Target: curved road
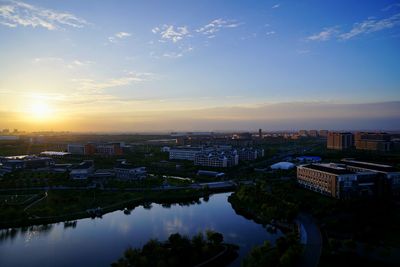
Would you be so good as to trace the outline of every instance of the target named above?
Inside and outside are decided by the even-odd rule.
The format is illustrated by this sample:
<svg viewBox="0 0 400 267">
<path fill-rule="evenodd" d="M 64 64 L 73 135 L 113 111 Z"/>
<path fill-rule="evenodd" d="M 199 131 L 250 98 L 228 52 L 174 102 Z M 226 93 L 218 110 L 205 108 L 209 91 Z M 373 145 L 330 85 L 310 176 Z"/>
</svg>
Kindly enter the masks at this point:
<svg viewBox="0 0 400 267">
<path fill-rule="evenodd" d="M 301 233 L 301 241 L 304 246 L 303 254 L 300 261 L 298 265 L 300 267 L 314 267 L 318 266 L 319 261 L 322 249 L 322 239 L 320 230 L 318 226 L 312 216 L 301 212 L 297 218 L 297 222 L 299 223 L 302 230 Z"/>
</svg>

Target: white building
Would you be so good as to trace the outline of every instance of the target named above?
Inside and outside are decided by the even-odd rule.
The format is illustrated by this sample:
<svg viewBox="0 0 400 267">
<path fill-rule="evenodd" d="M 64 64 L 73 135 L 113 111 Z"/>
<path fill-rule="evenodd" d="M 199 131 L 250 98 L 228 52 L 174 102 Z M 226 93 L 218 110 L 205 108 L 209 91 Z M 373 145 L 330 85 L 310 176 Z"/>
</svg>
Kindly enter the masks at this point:
<svg viewBox="0 0 400 267">
<path fill-rule="evenodd" d="M 194 161 L 195 159 L 195 155 L 202 152 L 204 150 L 200 147 L 173 147 L 175 148 L 170 148 L 169 153 L 169 159 L 172 160 L 187 160 Z"/>
</svg>

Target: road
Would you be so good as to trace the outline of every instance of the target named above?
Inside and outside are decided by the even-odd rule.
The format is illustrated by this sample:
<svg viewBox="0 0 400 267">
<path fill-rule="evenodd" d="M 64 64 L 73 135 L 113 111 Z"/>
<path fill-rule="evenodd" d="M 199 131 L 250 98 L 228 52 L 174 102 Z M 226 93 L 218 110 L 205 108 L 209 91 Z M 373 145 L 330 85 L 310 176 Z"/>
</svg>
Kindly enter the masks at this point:
<svg viewBox="0 0 400 267">
<path fill-rule="evenodd" d="M 312 216 L 307 214 L 301 213 L 297 219 L 298 223 L 303 226 L 302 228 L 303 230 L 300 238 L 304 246 L 304 251 L 300 261 L 297 267 L 314 267 L 318 266 L 319 260 L 321 255 L 322 247 L 322 239 L 320 230 L 318 226 Z"/>
</svg>

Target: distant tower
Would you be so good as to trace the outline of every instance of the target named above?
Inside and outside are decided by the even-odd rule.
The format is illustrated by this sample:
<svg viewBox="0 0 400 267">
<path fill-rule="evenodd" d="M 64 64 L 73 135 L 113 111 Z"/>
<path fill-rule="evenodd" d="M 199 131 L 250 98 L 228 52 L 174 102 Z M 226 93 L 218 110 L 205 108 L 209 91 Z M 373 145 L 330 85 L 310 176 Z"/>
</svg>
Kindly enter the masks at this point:
<svg viewBox="0 0 400 267">
<path fill-rule="evenodd" d="M 259 129 L 258 133 L 260 140 L 262 137 L 262 129 Z"/>
</svg>

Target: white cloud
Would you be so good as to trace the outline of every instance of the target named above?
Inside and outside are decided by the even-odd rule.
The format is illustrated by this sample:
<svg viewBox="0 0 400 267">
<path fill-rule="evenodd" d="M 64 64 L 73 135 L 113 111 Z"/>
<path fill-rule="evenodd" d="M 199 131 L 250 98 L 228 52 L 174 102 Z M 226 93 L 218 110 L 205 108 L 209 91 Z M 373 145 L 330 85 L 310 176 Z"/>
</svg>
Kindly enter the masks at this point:
<svg viewBox="0 0 400 267">
<path fill-rule="evenodd" d="M 347 40 L 362 34 L 366 34 L 376 32 L 383 30 L 392 28 L 396 26 L 400 25 L 400 13 L 396 13 L 398 14 L 393 15 L 390 17 L 382 19 L 369 18 L 359 23 L 355 23 L 350 31 L 339 35 L 339 38 L 343 40 Z"/>
<path fill-rule="evenodd" d="M 275 9 L 280 7 L 280 4 L 276 4 L 272 6 L 272 9 Z"/>
<path fill-rule="evenodd" d="M 176 42 L 180 41 L 189 36 L 190 33 L 187 26 L 177 26 L 164 24 L 163 26 L 153 28 L 152 31 L 155 34 L 159 34 L 161 39 L 160 41 L 171 41 L 174 43 L 178 43 Z"/>
<path fill-rule="evenodd" d="M 306 38 L 311 41 L 327 41 L 329 40 L 337 34 L 338 32 L 337 26 L 333 27 L 325 28 L 320 32 L 316 34 L 310 36 Z"/>
<path fill-rule="evenodd" d="M 112 36 L 108 37 L 109 42 L 113 43 L 117 43 L 119 39 L 125 39 L 131 36 L 131 33 L 125 32 L 120 32 L 116 33 Z"/>
<path fill-rule="evenodd" d="M 233 20 L 225 20 L 221 18 L 218 18 L 205 25 L 204 26 L 197 29 L 196 32 L 206 35 L 212 36 L 214 35 L 222 29 L 225 28 L 235 28 L 243 24 L 244 23 L 239 23 Z"/>
<path fill-rule="evenodd" d="M 72 14 L 64 12 L 60 12 L 31 5 L 23 2 L 17 1 L 4 1 L 4 3 L 0 4 L 0 24 L 10 27 L 24 26 L 25 27 L 29 26 L 32 27 L 41 27 L 45 28 L 49 30 L 54 30 L 61 29 L 65 26 L 68 26 L 76 28 L 81 28 L 88 24 L 83 18 L 79 18 Z"/>
<path fill-rule="evenodd" d="M 319 33 L 307 37 L 308 40 L 313 41 L 327 41 L 333 38 L 341 40 L 348 40 L 360 35 L 373 33 L 376 32 L 400 26 L 400 12 L 389 17 L 385 18 L 378 19 L 371 17 L 361 22 L 354 23 L 352 27 L 349 31 L 345 32 L 341 32 L 338 30 L 338 26 L 331 27 L 325 28 Z"/>
<path fill-rule="evenodd" d="M 38 64 L 45 64 L 49 65 L 50 64 L 52 66 L 57 65 L 57 67 L 66 67 L 70 69 L 72 69 L 80 67 L 84 67 L 92 64 L 94 62 L 90 61 L 85 61 L 76 59 L 72 60 L 66 60 L 62 58 L 58 57 L 41 57 L 39 58 L 35 58 L 33 59 L 33 63 Z"/>
<path fill-rule="evenodd" d="M 392 9 L 395 9 L 400 7 L 400 3 L 395 3 L 390 5 L 389 5 L 382 9 L 382 11 L 388 11 Z"/>
<path fill-rule="evenodd" d="M 119 32 L 115 34 L 115 36 L 121 39 L 127 38 L 127 37 L 131 36 L 131 34 L 127 32 Z"/>
<path fill-rule="evenodd" d="M 277 32 L 273 31 L 269 31 L 265 33 L 267 34 L 265 35 L 269 36 L 273 35 Z"/>
<path fill-rule="evenodd" d="M 128 72 L 126 75 L 118 78 L 112 78 L 105 81 L 98 81 L 91 79 L 75 79 L 72 81 L 78 83 L 78 88 L 83 91 L 96 92 L 100 92 L 106 89 L 115 87 L 126 86 L 135 83 L 143 82 L 151 80 L 155 75 L 151 73 L 142 73 Z"/>
</svg>

